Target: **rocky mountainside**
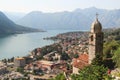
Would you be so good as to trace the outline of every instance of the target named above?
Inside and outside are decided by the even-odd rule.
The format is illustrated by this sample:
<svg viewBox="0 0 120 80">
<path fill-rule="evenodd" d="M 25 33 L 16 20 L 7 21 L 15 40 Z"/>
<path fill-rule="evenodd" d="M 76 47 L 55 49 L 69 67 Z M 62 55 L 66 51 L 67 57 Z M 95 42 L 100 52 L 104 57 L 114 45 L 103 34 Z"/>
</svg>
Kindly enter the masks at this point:
<svg viewBox="0 0 120 80">
<path fill-rule="evenodd" d="M 21 33 L 32 32 L 41 31 L 36 29 L 26 27 L 19 25 L 16 24 L 5 16 L 4 13 L 0 12 L 0 34 L 8 34 Z"/>
<path fill-rule="evenodd" d="M 48 13 L 43 13 L 39 11 L 34 11 L 28 14 L 16 22 L 17 23 L 24 26 L 29 26 L 33 28 L 39 28 L 48 30 L 49 29 L 76 29 L 85 30 L 89 30 L 92 22 L 94 21 L 96 13 L 100 14 L 99 15 L 99 19 L 103 26 L 103 28 L 120 27 L 120 9 L 112 10 L 98 9 L 94 7 L 90 7 L 92 8 L 81 9 L 77 9 L 71 12 L 64 11 L 64 12 Z"/>
<path fill-rule="evenodd" d="M 3 13 L 11 20 L 14 22 L 18 21 L 20 19 L 26 15 L 28 13 L 16 12 L 10 12 L 4 11 Z"/>
</svg>

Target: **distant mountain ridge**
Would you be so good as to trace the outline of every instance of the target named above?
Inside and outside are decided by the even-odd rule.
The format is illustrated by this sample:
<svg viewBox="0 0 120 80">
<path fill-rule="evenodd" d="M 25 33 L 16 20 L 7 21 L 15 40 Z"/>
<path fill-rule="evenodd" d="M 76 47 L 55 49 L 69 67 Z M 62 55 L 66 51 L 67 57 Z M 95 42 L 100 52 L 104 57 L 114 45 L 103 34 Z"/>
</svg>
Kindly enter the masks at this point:
<svg viewBox="0 0 120 80">
<path fill-rule="evenodd" d="M 18 21 L 20 19 L 24 16 L 26 15 L 26 13 L 18 12 L 10 12 L 4 11 L 3 13 L 11 20 L 14 22 Z"/>
<path fill-rule="evenodd" d="M 21 25 L 28 26 L 34 28 L 39 28 L 48 30 L 49 29 L 76 29 L 85 30 L 89 30 L 92 22 L 93 22 L 95 18 L 95 14 L 98 13 L 99 15 L 99 20 L 102 24 L 104 29 L 105 28 L 120 27 L 120 9 L 112 10 L 98 9 L 94 7 L 90 7 L 92 8 L 81 9 L 77 9 L 71 12 L 66 11 L 62 12 L 50 13 L 44 13 L 37 11 L 34 12 L 34 11 L 28 14 L 16 22 L 17 23 Z"/>
<path fill-rule="evenodd" d="M 0 35 L 3 34 L 11 34 L 20 33 L 33 32 L 40 31 L 36 29 L 35 29 L 22 26 L 16 24 L 5 16 L 4 13 L 0 12 Z"/>
</svg>

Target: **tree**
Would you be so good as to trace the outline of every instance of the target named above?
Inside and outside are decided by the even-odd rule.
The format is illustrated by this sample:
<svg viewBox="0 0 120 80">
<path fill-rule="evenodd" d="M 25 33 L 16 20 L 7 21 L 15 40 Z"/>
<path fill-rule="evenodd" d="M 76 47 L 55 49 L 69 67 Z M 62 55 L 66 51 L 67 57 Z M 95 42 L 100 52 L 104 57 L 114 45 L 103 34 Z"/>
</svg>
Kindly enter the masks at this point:
<svg viewBox="0 0 120 80">
<path fill-rule="evenodd" d="M 12 57 L 11 60 L 11 62 L 14 62 L 14 57 Z"/>
<path fill-rule="evenodd" d="M 74 54 L 74 58 L 78 58 L 80 56 L 78 54 Z"/>
<path fill-rule="evenodd" d="M 18 67 L 17 70 L 17 72 L 24 73 L 24 69 L 20 67 Z"/>
<path fill-rule="evenodd" d="M 53 80 L 66 80 L 66 79 L 63 73 L 60 73 L 60 74 L 55 77 L 56 78 L 50 79 Z"/>
<path fill-rule="evenodd" d="M 72 65 L 69 63 L 67 63 L 67 70 L 71 70 L 72 69 Z"/>
<path fill-rule="evenodd" d="M 66 60 L 70 59 L 69 55 L 67 53 L 63 52 L 61 55 L 61 60 Z"/>
<path fill-rule="evenodd" d="M 41 55 L 37 56 L 36 55 L 36 60 L 40 60 L 43 59 L 43 56 Z"/>
<path fill-rule="evenodd" d="M 115 52 L 112 58 L 115 63 L 116 63 L 116 67 L 120 67 L 120 46 Z"/>
<path fill-rule="evenodd" d="M 114 51 L 116 51 L 118 48 L 120 46 L 118 41 L 112 40 L 112 41 L 104 43 L 104 48 L 103 53 L 105 58 L 112 58 Z"/>
<path fill-rule="evenodd" d="M 111 69 L 115 67 L 115 62 L 116 64 L 116 68 L 119 64 L 119 61 L 118 63 L 119 59 L 118 56 L 120 55 L 118 53 L 120 52 L 118 50 L 120 46 L 120 42 L 118 41 L 113 40 L 109 42 L 106 42 L 104 45 L 104 52 L 103 50 L 104 54 L 104 65 L 109 68 Z"/>
<path fill-rule="evenodd" d="M 107 73 L 107 68 L 106 68 L 103 66 L 93 65 L 89 65 L 91 66 L 88 66 L 83 69 L 79 71 L 79 74 L 74 74 L 71 76 L 72 80 L 105 80 L 106 78 L 110 78 L 110 77 Z"/>
<path fill-rule="evenodd" d="M 98 54 L 96 54 L 94 59 L 92 61 L 92 65 L 101 65 L 99 66 L 103 65 L 103 60 L 102 55 Z"/>
<path fill-rule="evenodd" d="M 7 59 L 6 58 L 1 61 L 4 62 L 6 65 L 7 63 Z"/>
</svg>

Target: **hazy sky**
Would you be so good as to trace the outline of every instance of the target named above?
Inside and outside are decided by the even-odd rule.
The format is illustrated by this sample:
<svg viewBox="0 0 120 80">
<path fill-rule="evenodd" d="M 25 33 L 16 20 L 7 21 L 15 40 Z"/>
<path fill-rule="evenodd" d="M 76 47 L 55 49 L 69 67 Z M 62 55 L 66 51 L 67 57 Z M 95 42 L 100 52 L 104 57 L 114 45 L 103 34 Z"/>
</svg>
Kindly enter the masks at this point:
<svg viewBox="0 0 120 80">
<path fill-rule="evenodd" d="M 67 11 L 71 11 L 77 9 L 75 8 L 80 8 L 82 9 L 90 7 L 94 7 L 93 6 L 98 8 L 107 9 L 120 9 L 120 0 L 0 0 L 0 11 L 4 11 L 17 12 L 24 12 L 37 11 L 50 12 L 65 11 L 65 10 Z"/>
</svg>

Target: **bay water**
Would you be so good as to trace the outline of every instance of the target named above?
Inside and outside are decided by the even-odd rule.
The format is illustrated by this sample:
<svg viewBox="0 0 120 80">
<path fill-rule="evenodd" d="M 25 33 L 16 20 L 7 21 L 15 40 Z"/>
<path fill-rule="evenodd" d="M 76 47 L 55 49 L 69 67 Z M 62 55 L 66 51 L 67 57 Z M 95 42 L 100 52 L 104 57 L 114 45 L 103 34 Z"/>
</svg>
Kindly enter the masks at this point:
<svg viewBox="0 0 120 80">
<path fill-rule="evenodd" d="M 5 35 L 1 37 L 0 38 L 0 59 L 15 57 L 20 56 L 20 57 L 23 56 L 28 55 L 32 50 L 36 48 L 41 47 L 52 44 L 55 42 L 52 40 L 44 40 L 43 38 L 55 36 L 58 34 L 73 31 L 71 30 L 49 30 L 45 32 L 33 33 L 21 34 L 9 35 Z"/>
</svg>

